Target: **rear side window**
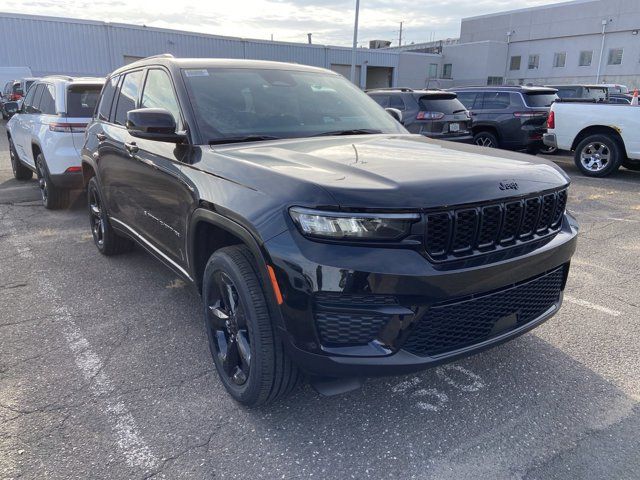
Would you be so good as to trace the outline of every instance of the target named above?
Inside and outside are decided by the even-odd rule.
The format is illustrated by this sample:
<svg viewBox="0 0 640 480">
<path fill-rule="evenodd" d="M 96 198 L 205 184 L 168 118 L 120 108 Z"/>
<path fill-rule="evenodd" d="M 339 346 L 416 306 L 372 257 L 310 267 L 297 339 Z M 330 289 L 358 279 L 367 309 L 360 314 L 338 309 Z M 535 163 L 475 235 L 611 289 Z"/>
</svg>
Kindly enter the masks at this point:
<svg viewBox="0 0 640 480">
<path fill-rule="evenodd" d="M 524 95 L 527 106 L 536 108 L 537 107 L 550 107 L 554 101 L 558 98 L 555 93 L 551 94 L 547 93 L 528 93 Z"/>
<path fill-rule="evenodd" d="M 576 98 L 578 95 L 577 89 L 571 88 L 559 88 L 557 94 L 559 97 L 564 98 Z"/>
<path fill-rule="evenodd" d="M 111 109 L 117 86 L 120 76 L 114 76 L 108 80 L 104 87 L 102 94 L 100 98 L 100 102 L 97 115 L 98 119 L 105 121 L 109 121 L 109 116 Z"/>
<path fill-rule="evenodd" d="M 387 108 L 389 105 L 389 96 L 387 95 L 374 95 L 370 97 L 383 108 Z"/>
<path fill-rule="evenodd" d="M 139 95 L 140 89 L 140 84 L 142 79 L 143 71 L 141 70 L 126 74 L 119 90 L 115 115 L 114 122 L 119 125 L 125 125 L 127 117 L 127 113 L 131 110 L 135 109 Z"/>
<path fill-rule="evenodd" d="M 401 110 L 405 110 L 406 106 L 401 96 L 399 95 L 391 95 L 389 99 L 389 107 Z"/>
<path fill-rule="evenodd" d="M 458 100 L 469 110 L 474 108 L 474 104 L 478 95 L 476 92 L 459 92 L 457 95 Z"/>
<path fill-rule="evenodd" d="M 466 107 L 453 95 L 442 94 L 444 95 L 436 95 L 422 96 L 419 100 L 420 109 L 423 111 L 444 113 L 445 115 L 449 115 L 462 112 L 466 110 Z"/>
<path fill-rule="evenodd" d="M 32 91 L 35 93 L 31 97 L 30 102 L 25 102 L 25 113 L 36 114 L 40 113 L 39 107 L 40 101 L 41 96 L 44 89 L 44 84 L 40 84 L 35 86 L 30 90 L 27 99 L 30 96 Z"/>
<path fill-rule="evenodd" d="M 52 115 L 56 115 L 55 102 L 55 90 L 53 85 L 45 84 L 42 92 L 42 96 L 40 100 L 40 104 L 39 108 L 42 114 Z"/>
<path fill-rule="evenodd" d="M 101 88 L 101 85 L 73 85 L 68 88 L 67 95 L 67 107 L 66 109 L 68 117 L 91 117 L 95 109 Z"/>
<path fill-rule="evenodd" d="M 485 92 L 483 95 L 483 109 L 488 110 L 493 110 L 506 109 L 510 107 L 511 101 L 511 97 L 509 92 Z"/>
<path fill-rule="evenodd" d="M 180 130 L 181 118 L 180 111 L 171 80 L 165 71 L 157 69 L 150 69 L 148 73 L 141 102 L 141 108 L 163 108 L 169 111 L 173 116 L 177 126 Z"/>
</svg>

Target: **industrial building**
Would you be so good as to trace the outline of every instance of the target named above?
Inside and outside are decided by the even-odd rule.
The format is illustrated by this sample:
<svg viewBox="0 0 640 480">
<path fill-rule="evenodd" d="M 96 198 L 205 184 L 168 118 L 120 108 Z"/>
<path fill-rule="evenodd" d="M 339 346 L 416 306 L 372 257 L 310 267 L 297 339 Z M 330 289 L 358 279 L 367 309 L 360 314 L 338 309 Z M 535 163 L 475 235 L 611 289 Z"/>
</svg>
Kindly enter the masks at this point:
<svg viewBox="0 0 640 480">
<path fill-rule="evenodd" d="M 0 66 L 29 66 L 35 76 L 58 74 L 103 76 L 123 65 L 144 57 L 168 52 L 180 57 L 241 58 L 293 62 L 327 68 L 349 77 L 351 60 L 351 48 L 236 38 L 132 25 L 53 17 L 0 13 Z M 362 48 L 357 51 L 356 83 L 363 88 L 386 87 L 398 85 L 424 86 L 427 81 L 429 63 L 440 63 L 440 55 Z"/>
<path fill-rule="evenodd" d="M 460 38 L 390 49 L 396 51 L 432 52 L 442 57 L 434 83 L 443 86 L 480 84 L 522 84 L 619 83 L 640 88 L 640 0 L 577 0 L 567 2 L 461 19 Z"/>
<path fill-rule="evenodd" d="M 357 49 L 356 84 L 363 88 L 402 86 L 417 88 L 496 84 L 622 83 L 632 87 L 640 87 L 640 0 L 576 0 L 567 2 L 461 19 L 460 37 L 385 49 L 387 41 L 373 41 L 370 48 Z M 182 57 L 244 58 L 293 62 L 328 68 L 350 77 L 351 48 L 229 37 L 117 23 L 5 13 L 0 13 L 0 66 L 29 66 L 35 76 L 60 73 L 75 75 L 104 75 L 125 64 L 140 58 L 161 53 L 170 53 Z"/>
</svg>

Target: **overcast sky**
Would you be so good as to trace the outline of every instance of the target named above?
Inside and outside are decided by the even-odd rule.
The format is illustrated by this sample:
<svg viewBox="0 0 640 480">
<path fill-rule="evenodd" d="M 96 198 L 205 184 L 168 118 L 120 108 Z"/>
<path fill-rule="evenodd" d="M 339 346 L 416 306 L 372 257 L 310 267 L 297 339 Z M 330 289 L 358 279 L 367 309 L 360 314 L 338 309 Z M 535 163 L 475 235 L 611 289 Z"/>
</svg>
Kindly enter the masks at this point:
<svg viewBox="0 0 640 480">
<path fill-rule="evenodd" d="M 0 0 L 0 11 L 18 13 L 61 16 L 106 21 L 138 24 L 223 35 L 268 39 L 273 35 L 275 40 L 305 42 L 307 32 L 313 33 L 313 43 L 348 45 L 352 42 L 352 29 L 355 0 L 221 0 L 195 1 L 184 4 L 176 0 L 24 0 L 19 2 Z M 397 45 L 399 22 L 404 21 L 404 43 L 429 41 L 433 36 L 437 39 L 459 36 L 460 18 L 514 9 L 559 2 L 556 0 L 361 0 L 360 42 L 365 43 L 372 39 L 388 39 Z"/>
</svg>

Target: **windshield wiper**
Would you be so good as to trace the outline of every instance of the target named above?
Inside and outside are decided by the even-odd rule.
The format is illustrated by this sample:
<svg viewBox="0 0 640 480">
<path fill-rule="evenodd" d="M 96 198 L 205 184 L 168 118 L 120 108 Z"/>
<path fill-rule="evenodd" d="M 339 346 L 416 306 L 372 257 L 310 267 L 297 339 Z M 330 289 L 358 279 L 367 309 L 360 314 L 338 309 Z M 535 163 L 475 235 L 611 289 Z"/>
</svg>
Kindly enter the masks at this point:
<svg viewBox="0 0 640 480">
<path fill-rule="evenodd" d="M 229 137 L 217 139 L 210 140 L 208 145 L 214 145 L 232 143 L 252 142 L 257 141 L 278 140 L 282 138 L 280 137 L 265 135 L 247 135 L 245 136 Z"/>
<path fill-rule="evenodd" d="M 320 136 L 328 136 L 351 135 L 377 134 L 382 133 L 382 130 L 370 129 L 348 129 L 346 130 L 340 130 L 325 132 L 318 134 L 312 135 L 313 137 Z"/>
</svg>

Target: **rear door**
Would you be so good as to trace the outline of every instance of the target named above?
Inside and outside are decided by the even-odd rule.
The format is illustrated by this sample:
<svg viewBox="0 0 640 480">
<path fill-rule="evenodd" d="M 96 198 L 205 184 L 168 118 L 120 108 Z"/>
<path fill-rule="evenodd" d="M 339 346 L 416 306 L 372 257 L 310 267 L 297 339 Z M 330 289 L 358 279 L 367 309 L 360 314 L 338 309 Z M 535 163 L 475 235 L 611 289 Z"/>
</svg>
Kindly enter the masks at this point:
<svg viewBox="0 0 640 480">
<path fill-rule="evenodd" d="M 132 168 L 134 161 L 131 151 L 134 141 L 125 128 L 126 117 L 129 110 L 136 109 L 138 104 L 144 71 L 140 69 L 123 73 L 119 79 L 110 111 L 109 121 L 101 123 L 101 131 L 93 132 L 99 142 L 97 150 L 98 154 L 96 161 L 102 192 L 110 217 L 122 228 L 133 228 L 139 209 L 135 203 L 133 192 L 138 188 L 137 183 L 144 181 L 135 176 L 135 172 Z"/>
<path fill-rule="evenodd" d="M 64 122 L 69 124 L 72 134 L 72 138 L 73 146 L 79 157 L 84 141 L 84 132 L 95 110 L 99 95 L 102 88 L 102 84 L 71 84 L 67 89 L 66 94 L 65 117 Z"/>
<path fill-rule="evenodd" d="M 470 118 L 466 107 L 456 98 L 456 94 L 452 93 L 442 92 L 443 93 L 425 95 L 419 98 L 418 102 L 420 110 L 417 116 L 418 121 L 414 124 L 420 128 L 414 133 L 421 133 L 426 135 L 441 136 L 454 136 L 467 135 L 470 127 Z"/>
</svg>

